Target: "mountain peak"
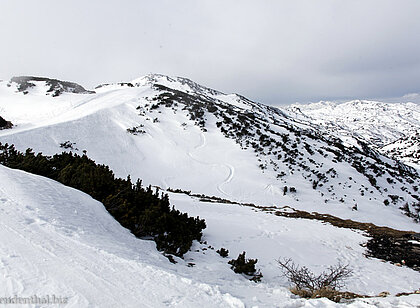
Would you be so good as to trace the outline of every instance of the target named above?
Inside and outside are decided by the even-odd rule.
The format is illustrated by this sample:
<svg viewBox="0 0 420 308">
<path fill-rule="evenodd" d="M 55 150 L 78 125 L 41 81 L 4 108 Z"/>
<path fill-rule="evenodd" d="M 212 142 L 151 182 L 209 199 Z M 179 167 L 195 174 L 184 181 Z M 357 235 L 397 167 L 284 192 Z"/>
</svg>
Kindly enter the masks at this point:
<svg viewBox="0 0 420 308">
<path fill-rule="evenodd" d="M 50 95 L 54 97 L 61 95 L 63 93 L 91 94 L 96 92 L 87 90 L 83 87 L 77 83 L 48 78 L 44 77 L 26 76 L 18 76 L 12 78 L 9 83 L 8 86 L 14 83 L 17 85 L 17 90 L 24 94 L 28 94 L 30 89 L 40 86 L 46 88 L 45 92 L 46 95 Z"/>
<path fill-rule="evenodd" d="M 223 94 L 222 92 L 203 86 L 195 82 L 190 79 L 183 77 L 173 76 L 169 76 L 161 74 L 152 73 L 139 78 L 133 80 L 131 83 L 136 86 L 153 85 L 157 84 L 165 86 L 169 88 L 189 93 L 194 92 L 198 94 L 207 95 L 219 95 Z"/>
</svg>

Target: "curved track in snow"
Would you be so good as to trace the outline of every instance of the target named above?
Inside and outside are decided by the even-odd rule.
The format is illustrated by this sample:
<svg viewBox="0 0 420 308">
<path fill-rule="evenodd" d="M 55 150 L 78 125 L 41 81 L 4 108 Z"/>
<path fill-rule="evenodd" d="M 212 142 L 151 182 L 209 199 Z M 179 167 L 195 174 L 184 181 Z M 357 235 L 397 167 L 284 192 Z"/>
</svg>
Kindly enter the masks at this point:
<svg viewBox="0 0 420 308">
<path fill-rule="evenodd" d="M 233 166 L 229 164 L 225 164 L 221 165 L 224 166 L 228 168 L 229 169 L 229 173 L 227 177 L 224 181 L 217 185 L 217 190 L 221 193 L 229 197 L 231 197 L 230 193 L 229 195 L 225 190 L 223 190 L 222 186 L 226 185 L 226 184 L 230 183 L 235 173 L 235 170 Z"/>
<path fill-rule="evenodd" d="M 228 169 L 228 174 L 225 179 L 216 186 L 217 191 L 224 195 L 224 196 L 231 197 L 231 195 L 226 192 L 223 188 L 223 186 L 229 183 L 230 183 L 234 176 L 235 172 L 235 168 L 231 164 L 225 163 L 212 163 L 204 161 L 198 158 L 194 157 L 191 151 L 188 151 L 187 154 L 190 158 L 199 163 L 202 164 L 209 166 L 213 166 L 217 167 L 226 168 Z M 202 131 L 200 134 L 200 144 L 194 147 L 193 151 L 196 151 L 203 148 L 207 145 L 205 134 Z"/>
</svg>

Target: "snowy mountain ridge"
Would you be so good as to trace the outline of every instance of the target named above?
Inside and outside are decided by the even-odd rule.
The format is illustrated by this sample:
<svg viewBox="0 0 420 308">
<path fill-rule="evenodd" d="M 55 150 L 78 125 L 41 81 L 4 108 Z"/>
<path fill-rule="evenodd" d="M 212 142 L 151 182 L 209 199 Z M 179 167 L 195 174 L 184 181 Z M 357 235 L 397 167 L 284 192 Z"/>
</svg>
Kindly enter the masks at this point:
<svg viewBox="0 0 420 308">
<path fill-rule="evenodd" d="M 54 96 L 54 97 L 58 96 L 63 93 L 76 93 L 89 94 L 96 93 L 93 91 L 89 91 L 83 88 L 83 87 L 76 83 L 47 78 L 42 77 L 24 76 L 17 77 L 13 77 L 7 85 L 9 87 L 14 86 L 20 92 L 24 94 L 28 94 L 33 88 L 45 88 L 45 94 Z"/>
<path fill-rule="evenodd" d="M 420 140 L 415 137 L 420 130 L 420 105 L 415 103 L 387 103 L 375 101 L 358 100 L 341 103 L 331 102 L 326 102 L 322 101 L 318 103 L 304 104 L 292 104 L 285 109 L 302 116 L 301 117 L 312 123 L 316 123 L 324 127 L 331 133 L 335 133 L 343 138 L 353 136 L 369 144 L 382 153 L 412 164 L 418 167 L 418 158 L 416 159 L 420 150 Z M 412 139 L 410 148 L 400 153 L 397 148 L 395 152 L 390 150 L 390 145 L 402 139 L 408 139 Z"/>
<path fill-rule="evenodd" d="M 0 142 L 14 144 L 22 151 L 29 147 L 50 155 L 67 149 L 62 146 L 67 141 L 75 146 L 66 150 L 85 151 L 96 161 L 107 164 L 121 177 L 132 176 L 163 188 L 178 188 L 239 201 L 272 206 L 288 205 L 305 210 L 327 212 L 342 217 L 401 228 L 406 224 L 403 217 L 391 219 L 376 215 L 377 211 L 399 216 L 399 208 L 408 203 L 409 216 L 417 217 L 419 176 L 417 171 L 401 163 L 381 155 L 360 139 L 349 136 L 342 140 L 322 126 L 307 121 L 296 113 L 256 103 L 236 94 L 225 94 L 199 85 L 188 79 L 161 75 L 151 75 L 126 83 L 106 85 L 96 89 L 97 93 L 81 94 L 66 93 L 57 97 L 35 94 L 22 95 L 0 83 L 1 107 L 2 116 L 15 126 L 0 132 Z"/>
</svg>

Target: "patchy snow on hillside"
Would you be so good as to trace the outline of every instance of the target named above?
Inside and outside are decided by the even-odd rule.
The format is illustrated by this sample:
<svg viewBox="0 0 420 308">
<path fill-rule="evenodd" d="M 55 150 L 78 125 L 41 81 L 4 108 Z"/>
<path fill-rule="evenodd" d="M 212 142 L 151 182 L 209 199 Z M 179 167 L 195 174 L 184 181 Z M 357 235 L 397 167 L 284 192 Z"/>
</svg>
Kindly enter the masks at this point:
<svg viewBox="0 0 420 308">
<path fill-rule="evenodd" d="M 54 98 L 49 96 L 23 95 L 1 86 L 3 97 L 1 106 L 4 116 L 14 124 L 14 129 L 0 131 L 0 142 L 14 144 L 20 151 L 30 147 L 49 156 L 67 149 L 80 154 L 84 151 L 99 163 L 107 164 L 121 177 L 141 178 L 145 183 L 167 188 L 177 188 L 260 205 L 291 206 L 304 210 L 328 213 L 341 217 L 388 226 L 399 229 L 416 230 L 417 226 L 398 209 L 405 202 L 413 202 L 418 178 L 409 183 L 398 175 L 403 167 L 388 159 L 371 154 L 365 158 L 364 149 L 359 146 L 357 152 L 352 153 L 349 147 L 337 147 L 335 140 L 319 128 L 295 120 L 288 114 L 284 114 L 278 109 L 251 102 L 237 95 L 226 95 L 193 83 L 189 79 L 152 75 L 133 81 L 136 86 L 103 86 L 94 94 L 67 94 Z M 391 206 L 383 206 L 389 196 L 399 196 Z M 293 187 L 297 191 L 284 194 L 285 187 Z M 72 148 L 62 147 L 67 141 L 73 144 Z M 244 128 L 248 135 L 240 136 Z M 356 203 L 358 211 L 352 210 Z M 165 88 L 170 85 L 175 89 Z"/>
<path fill-rule="evenodd" d="M 420 169 L 420 127 L 417 131 L 384 146 L 381 150 L 382 152 L 391 157 L 399 158 L 407 163 L 407 164 Z"/>
<path fill-rule="evenodd" d="M 330 125 L 337 127 L 342 126 L 344 130 L 351 131 L 378 146 L 382 146 L 420 128 L 420 106 L 413 103 L 387 103 L 372 101 L 358 100 L 343 103 L 327 102 L 323 102 L 308 104 L 295 104 L 290 106 L 288 110 L 298 110 L 315 121 L 327 126 Z"/>
<path fill-rule="evenodd" d="M 420 105 L 415 103 L 389 103 L 374 101 L 358 100 L 341 103 L 321 101 L 317 103 L 303 104 L 294 104 L 285 108 L 298 118 L 322 125 L 331 133 L 335 133 L 342 138 L 348 139 L 349 136 L 356 137 L 367 142 L 382 152 L 409 163 L 413 163 L 415 167 L 419 167 L 417 155 L 418 155 L 419 143 L 418 137 L 414 142 L 416 148 L 407 150 L 400 154 L 397 149 L 396 153 L 389 152 L 390 144 L 415 136 L 420 129 Z M 395 143 L 394 147 L 399 145 Z"/>
<path fill-rule="evenodd" d="M 14 144 L 19 151 L 31 148 L 46 155 L 67 151 L 88 155 L 98 163 L 108 165 L 118 177 L 137 179 L 164 189 L 180 189 L 262 206 L 291 207 L 311 212 L 328 213 L 342 218 L 405 230 L 420 232 L 420 225 L 402 213 L 400 206 L 417 201 L 420 182 L 418 173 L 413 169 L 378 153 L 351 134 L 342 122 L 342 131 L 309 120 L 308 116 L 295 110 L 282 110 L 252 102 L 239 95 L 222 93 L 199 85 L 186 78 L 149 75 L 130 82 L 99 86 L 95 94 L 63 93 L 56 98 L 46 94 L 42 84 L 36 84 L 26 95 L 0 81 L 0 115 L 15 125 L 0 132 L 0 142 Z M 203 243 L 194 243 L 190 252 L 173 264 L 156 251 L 154 242 L 137 239 L 113 220 L 100 203 L 82 193 L 49 180 L 0 166 L 0 215 L 1 223 L 0 263 L 3 275 L 1 284 L 6 296 L 56 295 L 69 296 L 69 307 L 173 307 L 340 307 L 326 299 L 308 300 L 300 299 L 291 294 L 276 262 L 278 258 L 290 258 L 318 273 L 339 261 L 350 265 L 355 273 L 347 282 L 348 291 L 371 295 L 387 290 L 392 296 L 399 292 L 411 292 L 419 289 L 420 274 L 414 270 L 364 256 L 367 237 L 361 232 L 338 228 L 317 221 L 287 218 L 239 205 L 202 202 L 188 195 L 170 193 L 171 204 L 183 212 L 206 219 Z M 248 258 L 258 258 L 257 266 L 264 275 L 262 282 L 257 284 L 233 272 L 227 262 L 245 250 Z M 401 297 L 357 299 L 349 307 L 415 307 L 420 304 L 419 294 Z M 403 120 L 394 127 L 391 120 L 385 125 L 388 138 L 409 127 Z M 222 247 L 230 249 L 229 259 L 223 259 L 214 251 Z M 372 117 L 371 138 L 383 138 Z M 402 112 L 404 120 L 412 105 L 408 105 Z M 393 113 L 384 109 L 385 118 Z M 366 116 L 372 115 L 367 105 L 366 109 Z"/>
</svg>

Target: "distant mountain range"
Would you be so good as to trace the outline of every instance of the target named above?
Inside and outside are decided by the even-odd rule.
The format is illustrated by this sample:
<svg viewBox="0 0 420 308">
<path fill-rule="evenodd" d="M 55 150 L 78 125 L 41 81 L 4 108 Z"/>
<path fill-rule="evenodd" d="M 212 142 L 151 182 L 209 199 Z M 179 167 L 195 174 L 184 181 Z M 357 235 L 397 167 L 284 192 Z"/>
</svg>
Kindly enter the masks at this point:
<svg viewBox="0 0 420 308">
<path fill-rule="evenodd" d="M 323 102 L 308 104 L 295 104 L 286 108 L 291 112 L 300 115 L 309 122 L 321 125 L 332 133 L 344 139 L 349 136 L 362 140 L 378 151 L 393 158 L 398 159 L 415 166 L 419 169 L 419 163 L 420 141 L 419 137 L 420 129 L 420 105 L 413 103 L 386 103 L 374 101 L 358 100 L 343 103 Z"/>
</svg>

